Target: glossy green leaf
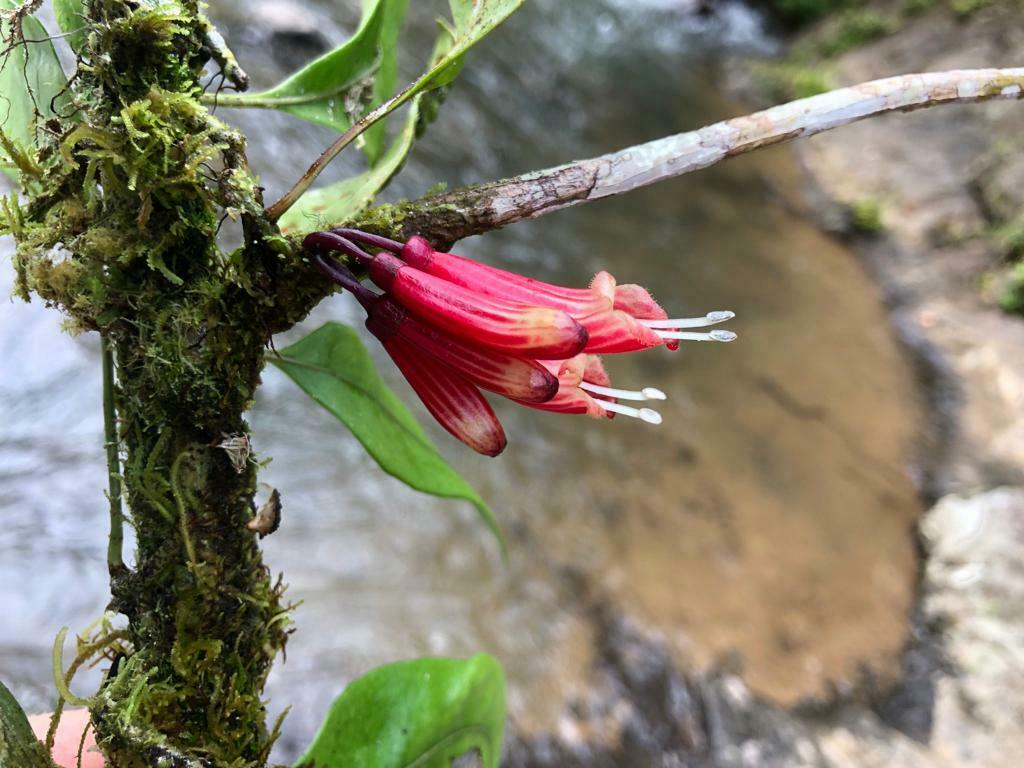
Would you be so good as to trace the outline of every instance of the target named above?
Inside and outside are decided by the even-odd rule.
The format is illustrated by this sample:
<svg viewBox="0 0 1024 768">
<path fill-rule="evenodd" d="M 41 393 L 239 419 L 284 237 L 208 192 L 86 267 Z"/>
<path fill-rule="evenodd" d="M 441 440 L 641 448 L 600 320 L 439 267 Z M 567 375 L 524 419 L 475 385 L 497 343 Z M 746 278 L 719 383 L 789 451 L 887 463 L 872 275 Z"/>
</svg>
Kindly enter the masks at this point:
<svg viewBox="0 0 1024 768">
<path fill-rule="evenodd" d="M 426 658 L 383 666 L 352 682 L 333 704 L 312 745 L 296 764 L 297 768 L 449 768 L 454 760 L 472 750 L 478 750 L 484 768 L 498 768 L 505 717 L 505 680 L 500 664 L 488 655 L 480 654 L 468 660 Z"/>
<path fill-rule="evenodd" d="M 5 48 L 12 47 L 0 60 L 0 128 L 7 139 L 17 143 L 22 149 L 32 149 L 35 144 L 36 116 L 50 117 L 67 102 L 67 81 L 47 32 L 41 23 L 31 15 L 22 20 L 22 29 L 26 43 L 11 46 L 12 37 L 16 32 L 9 21 L 0 22 L 0 37 Z M 0 10 L 10 10 L 19 6 L 17 0 L 0 0 Z M 5 168 L 13 177 L 17 171 Z"/>
<path fill-rule="evenodd" d="M 54 14 L 59 27 L 66 37 L 73 50 L 78 51 L 83 47 L 87 33 L 87 26 L 83 16 L 83 0 L 53 0 Z"/>
<path fill-rule="evenodd" d="M 44 747 L 34 736 L 24 711 L 7 688 L 0 681 L 0 768 L 53 768 L 53 764 L 47 757 Z"/>
<path fill-rule="evenodd" d="M 334 223 L 347 221 L 370 205 L 377 194 L 400 169 L 415 139 L 419 112 L 417 99 L 411 106 L 404 127 L 377 165 L 362 173 L 331 185 L 307 192 L 298 201 L 278 222 L 284 234 L 312 231 L 325 228 Z"/>
<path fill-rule="evenodd" d="M 489 507 L 478 494 L 441 456 L 413 416 L 380 377 L 371 358 L 353 328 L 331 321 L 268 359 L 349 429 L 384 471 L 419 491 L 441 497 L 467 500 L 473 504 L 486 524 L 504 546 L 497 521 Z"/>
<path fill-rule="evenodd" d="M 370 102 L 386 89 L 385 97 L 393 90 L 397 69 L 397 37 L 405 12 L 408 0 L 363 0 L 363 16 L 359 27 L 353 36 L 342 45 L 316 59 L 273 88 L 259 93 L 219 94 L 216 100 L 221 106 L 271 108 L 286 111 L 305 120 L 343 131 L 351 125 L 353 116 L 361 116 Z M 384 138 L 378 134 L 370 137 L 370 154 L 380 150 Z"/>
</svg>

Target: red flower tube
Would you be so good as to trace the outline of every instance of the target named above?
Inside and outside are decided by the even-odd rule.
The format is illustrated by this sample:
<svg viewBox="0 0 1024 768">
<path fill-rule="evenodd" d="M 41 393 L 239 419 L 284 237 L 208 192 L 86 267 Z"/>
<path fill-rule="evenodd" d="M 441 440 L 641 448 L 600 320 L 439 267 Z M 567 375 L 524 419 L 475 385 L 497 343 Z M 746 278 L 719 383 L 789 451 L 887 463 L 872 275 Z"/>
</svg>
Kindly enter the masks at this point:
<svg viewBox="0 0 1024 768">
<path fill-rule="evenodd" d="M 417 350 L 435 358 L 478 386 L 509 398 L 529 402 L 546 402 L 556 395 L 559 387 L 558 376 L 534 360 L 514 357 L 500 351 L 469 346 L 410 315 L 387 295 L 375 300 L 368 311 L 367 328 L 384 343 L 394 336 L 398 336 Z"/>
<path fill-rule="evenodd" d="M 505 448 L 507 441 L 503 428 L 491 407 L 478 389 L 451 369 L 434 360 L 400 337 L 394 335 L 381 343 L 426 407 L 438 423 L 456 438 L 479 453 L 493 457 L 501 453 Z"/>
<path fill-rule="evenodd" d="M 734 313 L 723 311 L 712 312 L 702 317 L 671 319 L 645 289 L 633 284 L 618 286 L 614 277 L 603 271 L 596 275 L 588 289 L 577 289 L 553 285 L 482 264 L 454 254 L 437 251 L 422 237 L 414 236 L 403 244 L 350 229 L 336 229 L 335 233 L 396 252 L 403 261 L 416 270 L 472 292 L 499 300 L 544 306 L 566 312 L 587 330 L 589 340 L 582 351 L 593 353 L 625 353 L 663 345 L 677 350 L 679 340 L 728 342 L 736 339 L 732 331 L 718 330 L 703 333 L 681 330 L 715 325 L 732 318 Z M 371 277 L 381 288 L 390 289 L 376 277 L 371 268 Z"/>
<path fill-rule="evenodd" d="M 391 253 L 383 252 L 371 257 L 344 237 L 321 231 L 305 237 L 304 247 L 316 253 L 333 250 L 345 252 L 366 266 L 374 283 L 410 312 L 466 342 L 520 356 L 538 359 L 563 359 L 579 353 L 587 345 L 588 335 L 586 329 L 565 311 L 555 307 L 519 302 L 475 292 L 412 267 Z"/>
<path fill-rule="evenodd" d="M 660 425 L 662 418 L 655 410 L 619 402 L 665 400 L 665 393 L 652 387 L 636 391 L 612 388 L 599 357 L 591 352 L 628 352 L 660 345 L 677 346 L 680 340 L 731 341 L 736 335 L 720 329 L 702 333 L 679 330 L 716 324 L 732 317 L 732 312 L 713 312 L 701 318 L 670 319 L 645 289 L 635 285 L 617 286 L 612 275 L 601 271 L 586 290 L 555 286 L 489 267 L 455 255 L 436 251 L 421 237 L 404 244 L 352 229 L 310 234 L 303 243 L 323 272 L 354 294 L 367 311 L 367 328 L 377 337 L 434 418 L 455 437 L 484 455 L 496 456 L 507 444 L 501 424 L 478 388 L 487 389 L 526 406 L 552 412 L 607 418 L 623 415 Z M 340 250 L 369 270 L 370 279 L 387 293 L 379 295 L 362 285 L 344 265 L 327 254 Z M 351 240 L 383 250 L 375 255 L 368 254 Z"/>
</svg>

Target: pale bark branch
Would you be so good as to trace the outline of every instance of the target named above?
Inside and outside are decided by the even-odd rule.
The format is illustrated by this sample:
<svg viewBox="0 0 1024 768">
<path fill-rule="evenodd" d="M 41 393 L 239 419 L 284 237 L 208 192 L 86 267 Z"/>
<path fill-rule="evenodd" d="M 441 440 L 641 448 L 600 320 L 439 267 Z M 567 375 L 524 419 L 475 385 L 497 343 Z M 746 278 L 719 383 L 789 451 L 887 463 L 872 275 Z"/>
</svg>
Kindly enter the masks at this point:
<svg viewBox="0 0 1024 768">
<path fill-rule="evenodd" d="M 422 199 L 403 206 L 402 235 L 418 233 L 448 243 L 571 206 L 619 194 L 705 168 L 731 156 L 821 132 L 870 117 L 894 111 L 909 111 L 942 104 L 971 103 L 994 99 L 1020 99 L 1024 90 L 1024 68 L 967 70 L 905 75 L 877 80 L 807 98 L 597 157 Z"/>
</svg>

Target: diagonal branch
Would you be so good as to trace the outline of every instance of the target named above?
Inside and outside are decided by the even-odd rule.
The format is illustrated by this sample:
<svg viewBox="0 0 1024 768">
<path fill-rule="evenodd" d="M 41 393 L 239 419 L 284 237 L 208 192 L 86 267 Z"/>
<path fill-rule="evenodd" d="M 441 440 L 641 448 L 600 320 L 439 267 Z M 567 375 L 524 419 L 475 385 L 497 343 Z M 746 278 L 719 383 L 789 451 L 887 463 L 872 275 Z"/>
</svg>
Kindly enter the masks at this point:
<svg viewBox="0 0 1024 768">
<path fill-rule="evenodd" d="M 445 247 L 460 239 L 579 204 L 616 195 L 710 166 L 726 158 L 886 113 L 954 103 L 971 103 L 1000 98 L 1019 99 L 1024 91 L 1024 68 L 964 70 L 891 77 L 825 93 L 597 157 L 519 176 L 365 211 L 347 221 L 323 222 L 329 226 L 349 225 L 394 239 L 405 239 L 418 233 L 438 246 Z M 277 282 L 290 298 L 288 314 L 277 313 L 269 325 L 274 332 L 287 329 L 334 289 L 304 258 L 285 262 Z"/>
<path fill-rule="evenodd" d="M 418 233 L 446 243 L 583 203 L 616 195 L 710 166 L 733 156 L 894 111 L 909 111 L 942 104 L 969 103 L 1002 98 L 1020 99 L 1024 90 L 1024 68 L 967 70 L 905 75 L 877 80 L 807 98 L 597 157 L 500 181 L 464 188 L 399 206 L 401 232 L 391 234 L 409 235 Z"/>
</svg>

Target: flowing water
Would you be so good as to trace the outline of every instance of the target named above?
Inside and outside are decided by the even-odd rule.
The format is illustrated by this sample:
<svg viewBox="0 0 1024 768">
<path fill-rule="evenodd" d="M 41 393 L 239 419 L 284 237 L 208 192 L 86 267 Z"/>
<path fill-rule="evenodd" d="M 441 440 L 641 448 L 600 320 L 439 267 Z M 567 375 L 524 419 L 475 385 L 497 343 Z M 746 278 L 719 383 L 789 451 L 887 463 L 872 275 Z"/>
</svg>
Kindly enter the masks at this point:
<svg viewBox="0 0 1024 768">
<path fill-rule="evenodd" d="M 735 653 L 755 691 L 784 704 L 818 695 L 869 670 L 882 677 L 892 673 L 906 633 L 915 569 L 911 528 L 919 509 L 908 467 L 922 412 L 908 364 L 887 326 L 881 297 L 850 252 L 821 233 L 783 201 L 799 198 L 801 178 L 790 152 L 781 148 L 615 199 L 460 243 L 457 251 L 543 279 L 582 285 L 599 269 L 650 287 L 672 315 L 734 309 L 739 342 L 659 350 L 606 361 L 617 385 L 664 389 L 663 426 L 559 416 L 497 403 L 511 443 L 497 461 L 477 457 L 428 424 L 445 454 L 489 499 L 510 537 L 508 568 L 469 507 L 416 494 L 380 472 L 351 436 L 272 369 L 251 417 L 259 457 L 274 459 L 261 478 L 284 495 L 283 528 L 264 542 L 269 564 L 287 575 L 298 629 L 270 682 L 272 709 L 294 705 L 279 751 L 285 759 L 307 742 L 324 710 L 348 679 L 380 663 L 422 654 L 495 653 L 508 668 L 512 719 L 525 734 L 550 732 L 570 703 L 586 693 L 599 630 L 587 606 L 597 601 L 666 645 L 685 668 L 699 669 Z M 731 55 L 771 50 L 758 18 L 742 6 L 725 4 L 711 19 L 691 14 L 682 0 L 535 0 L 475 52 L 436 124 L 418 145 L 388 198 L 417 196 L 441 180 L 452 186 L 497 178 L 689 129 L 741 111 L 721 95 Z M 105 606 L 105 519 L 98 340 L 61 334 L 59 316 L 39 304 L 0 303 L 0 600 L 0 674 L 33 709 L 51 706 L 49 647 L 60 625 L 82 628 Z M 341 40 L 355 20 L 354 9 L 320 0 L 295 6 L 280 2 L 216 4 L 212 11 L 260 88 L 311 54 L 310 39 Z M 284 115 L 223 113 L 243 126 L 272 200 L 332 136 Z M 414 2 L 406 71 L 429 46 L 432 10 Z M 338 296 L 321 306 L 303 329 L 331 319 L 361 322 L 353 302 Z M 383 372 L 425 422 L 430 420 L 370 340 Z M 10 242 L 1 242 L 0 291 L 11 286 Z M 356 167 L 350 158 L 331 173 Z"/>
</svg>

